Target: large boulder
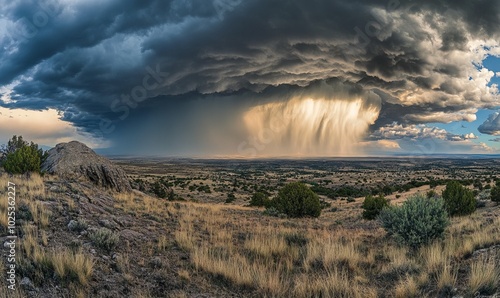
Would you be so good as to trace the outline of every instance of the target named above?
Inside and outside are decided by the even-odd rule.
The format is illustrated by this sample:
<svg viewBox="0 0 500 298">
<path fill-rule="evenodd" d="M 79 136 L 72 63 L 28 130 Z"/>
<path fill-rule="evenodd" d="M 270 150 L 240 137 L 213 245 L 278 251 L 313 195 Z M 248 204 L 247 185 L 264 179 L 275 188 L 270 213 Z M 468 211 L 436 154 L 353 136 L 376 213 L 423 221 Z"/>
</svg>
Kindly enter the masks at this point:
<svg viewBox="0 0 500 298">
<path fill-rule="evenodd" d="M 42 170 L 48 173 L 57 175 L 64 179 L 73 180 L 84 179 L 89 180 L 99 186 L 112 189 L 120 192 L 125 191 L 130 191 L 131 187 L 128 179 L 125 173 L 121 168 L 105 158 L 96 154 L 95 152 L 84 144 L 76 141 L 70 141 L 72 142 L 59 144 L 48 151 L 48 156 L 42 165 Z"/>
</svg>

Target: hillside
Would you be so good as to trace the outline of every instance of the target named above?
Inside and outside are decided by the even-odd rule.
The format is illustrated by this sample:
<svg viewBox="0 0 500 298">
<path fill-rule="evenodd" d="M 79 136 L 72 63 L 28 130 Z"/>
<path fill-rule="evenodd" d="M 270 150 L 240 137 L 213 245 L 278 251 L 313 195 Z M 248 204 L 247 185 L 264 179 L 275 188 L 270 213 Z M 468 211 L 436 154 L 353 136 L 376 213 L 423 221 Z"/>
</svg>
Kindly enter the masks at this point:
<svg viewBox="0 0 500 298">
<path fill-rule="evenodd" d="M 100 188 L 89 182 L 69 182 L 53 176 L 7 177 L 4 173 L 0 178 L 0 185 L 6 185 L 10 181 L 16 184 L 18 249 L 17 268 L 18 280 L 21 284 L 18 297 L 260 297 L 264 296 L 325 297 L 405 297 L 469 295 L 480 288 L 486 276 L 500 266 L 500 207 L 490 203 L 468 217 L 454 218 L 443 241 L 414 252 L 395 244 L 376 221 L 361 220 L 359 204 L 326 211 L 317 219 L 291 219 L 267 216 L 260 209 L 228 204 L 173 202 L 151 197 L 139 191 L 120 193 Z M 6 212 L 6 200 L 2 200 L 0 212 Z M 6 270 L 6 260 L 2 259 L 2 272 Z M 3 290 L 0 297 L 12 297 Z M 4 218 L 1 223 L 3 230 L 7 223 Z"/>
</svg>

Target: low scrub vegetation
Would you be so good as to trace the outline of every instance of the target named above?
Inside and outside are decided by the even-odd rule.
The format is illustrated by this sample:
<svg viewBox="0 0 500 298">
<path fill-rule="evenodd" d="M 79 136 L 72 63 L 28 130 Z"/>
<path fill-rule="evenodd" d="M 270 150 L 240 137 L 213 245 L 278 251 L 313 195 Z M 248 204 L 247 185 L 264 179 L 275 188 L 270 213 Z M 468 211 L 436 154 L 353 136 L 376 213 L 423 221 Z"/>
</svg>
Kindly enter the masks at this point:
<svg viewBox="0 0 500 298">
<path fill-rule="evenodd" d="M 170 202 L 137 192 L 113 194 L 113 217 L 124 213 L 130 222 L 142 220 L 151 224 L 147 233 L 151 235 L 150 241 L 134 245 L 124 232 L 120 243 L 117 230 L 125 227 L 102 228 L 95 231 L 96 219 L 70 210 L 65 199 L 49 196 L 39 175 L 0 177 L 0 184 L 6 184 L 9 179 L 19 185 L 19 206 L 22 212 L 18 265 L 20 277 L 29 277 L 37 287 L 70 288 L 64 297 L 89 297 L 95 294 L 95 289 L 102 289 L 102 278 L 117 278 L 117 285 L 130 289 L 130 297 L 141 297 L 140 292 L 146 288 L 137 286 L 139 278 L 153 277 L 175 288 L 172 292 L 184 297 L 200 291 L 199 284 L 213 296 L 231 294 L 242 297 L 448 297 L 456 296 L 492 295 L 499 290 L 499 254 L 491 247 L 500 244 L 500 219 L 498 206 L 489 203 L 487 207 L 465 217 L 448 217 L 443 198 L 419 196 L 411 197 L 400 205 L 372 208 L 380 211 L 380 222 L 359 221 L 363 211 L 359 201 L 349 204 L 343 201 L 332 202 L 336 212 L 325 212 L 318 217 L 307 216 L 300 218 L 282 214 L 284 209 L 270 208 L 278 217 L 261 216 L 261 212 L 234 204 L 204 204 L 188 202 Z M 284 185 L 281 193 L 285 199 L 308 192 L 305 185 L 282 191 L 290 185 Z M 60 227 L 57 233 L 74 238 L 65 245 L 54 241 L 54 231 Z M 114 252 L 106 260 L 103 255 L 104 251 L 91 252 L 95 247 Z M 76 210 L 83 206 L 82 201 L 71 199 Z M 0 212 L 6 212 L 5 202 L 0 200 Z M 158 258 L 163 266 L 150 266 Z M 394 237 L 388 238 L 379 223 Z M 57 218 L 56 215 L 66 213 L 69 217 Z M 146 295 L 158 297 L 158 291 Z M 0 259 L 0 269 L 4 268 L 4 261 Z M 84 229 L 90 233 L 75 233 Z M 243 196 L 238 192 L 238 202 Z M 67 208 L 58 213 L 57 208 Z M 71 217 L 75 221 L 69 226 Z M 58 191 L 57 196 L 66 194 Z"/>
<path fill-rule="evenodd" d="M 24 137 L 14 135 L 8 142 L 7 144 L 2 146 L 0 150 L 0 164 L 5 170 L 7 172 L 11 174 L 22 174 L 30 172 L 40 172 L 41 163 L 45 160 L 48 154 L 38 147 L 38 145 L 33 142 L 29 143 L 22 138 Z"/>
<path fill-rule="evenodd" d="M 407 245 L 412 248 L 417 248 L 430 243 L 436 239 L 443 238 L 445 229 L 449 222 L 445 208 L 444 203 L 442 199 L 429 199 L 419 195 L 410 198 L 400 206 L 389 207 L 383 210 L 380 214 L 380 219 L 384 228 L 392 236 L 400 243 Z"/>
<path fill-rule="evenodd" d="M 362 207 L 364 210 L 361 216 L 365 219 L 372 220 L 376 218 L 380 213 L 383 209 L 389 206 L 389 200 L 387 199 L 382 195 L 381 195 L 374 197 L 370 195 L 368 196 L 367 196 L 363 202 Z"/>
<path fill-rule="evenodd" d="M 91 233 L 90 234 L 90 238 L 97 247 L 110 251 L 116 247 L 119 241 L 119 235 L 116 233 L 107 228 L 101 228 L 96 231 Z"/>
<path fill-rule="evenodd" d="M 261 192 L 257 192 L 252 195 L 252 196 L 249 203 L 250 206 L 259 207 L 270 207 L 271 205 L 271 201 L 267 195 Z"/>
<path fill-rule="evenodd" d="M 474 212 L 476 208 L 476 201 L 472 191 L 462 185 L 457 181 L 452 181 L 447 184 L 445 189 L 442 194 L 444 201 L 446 209 L 450 216 L 457 216 L 468 215 Z"/>
<path fill-rule="evenodd" d="M 321 215 L 321 205 L 318 196 L 306 185 L 299 182 L 295 182 L 284 186 L 273 200 L 271 206 L 275 208 L 279 211 L 291 217 L 302 217 L 306 216 L 317 217 Z"/>
<path fill-rule="evenodd" d="M 500 181 L 497 181 L 495 186 L 491 189 L 490 195 L 491 201 L 498 203 L 500 203 Z"/>
</svg>

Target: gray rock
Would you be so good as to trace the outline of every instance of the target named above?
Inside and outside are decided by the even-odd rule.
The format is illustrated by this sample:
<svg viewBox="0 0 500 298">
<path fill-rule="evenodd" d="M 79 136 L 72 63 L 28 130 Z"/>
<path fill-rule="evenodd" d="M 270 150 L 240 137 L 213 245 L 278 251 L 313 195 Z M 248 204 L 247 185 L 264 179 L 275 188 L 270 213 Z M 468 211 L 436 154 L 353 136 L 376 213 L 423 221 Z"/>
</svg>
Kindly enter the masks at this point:
<svg viewBox="0 0 500 298">
<path fill-rule="evenodd" d="M 29 291 L 33 291 L 37 289 L 35 287 L 31 280 L 27 277 L 25 277 L 21 280 L 20 285 L 24 290 Z"/>
<path fill-rule="evenodd" d="M 84 144 L 76 141 L 66 143 L 62 143 L 53 148 L 48 151 L 48 157 L 42 165 L 42 171 L 60 176 L 62 178 L 71 180 L 86 179 L 99 186 L 112 189 L 118 191 L 130 191 L 131 187 L 128 179 L 125 173 L 121 168 L 105 158 L 96 154 L 95 152 Z"/>
<path fill-rule="evenodd" d="M 12 242 L 13 244 L 12 240 L 6 240 L 8 241 L 4 242 L 4 248 L 11 248 Z M 16 241 L 13 242 L 16 243 L 15 245 L 17 246 L 17 244 Z"/>
<path fill-rule="evenodd" d="M 109 228 L 110 228 L 110 229 L 115 227 L 117 225 L 113 223 L 110 220 L 102 219 L 100 221 L 99 219 L 99 224 L 104 227 Z"/>
<path fill-rule="evenodd" d="M 153 268 L 161 268 L 163 266 L 163 262 L 162 262 L 161 258 L 157 257 L 154 257 L 154 258 L 150 260 L 149 265 Z"/>
<path fill-rule="evenodd" d="M 72 231 L 77 229 L 78 225 L 78 222 L 74 220 L 70 220 L 70 221 L 67 226 L 68 229 Z"/>
</svg>

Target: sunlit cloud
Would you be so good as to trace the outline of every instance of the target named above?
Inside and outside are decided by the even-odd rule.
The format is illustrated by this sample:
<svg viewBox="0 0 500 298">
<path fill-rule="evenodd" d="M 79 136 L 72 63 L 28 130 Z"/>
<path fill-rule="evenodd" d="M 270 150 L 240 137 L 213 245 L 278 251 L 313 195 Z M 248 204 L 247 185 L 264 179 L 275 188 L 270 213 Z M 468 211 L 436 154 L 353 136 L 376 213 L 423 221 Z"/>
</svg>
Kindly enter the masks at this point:
<svg viewBox="0 0 500 298">
<path fill-rule="evenodd" d="M 95 148 L 109 147 L 109 143 L 101 141 L 86 133 L 78 131 L 71 123 L 61 120 L 57 111 L 52 109 L 42 111 L 38 111 L 18 109 L 9 109 L 0 107 L 0 143 L 5 143 L 13 135 L 21 135 L 27 140 L 33 141 L 41 145 L 49 146 L 53 146 L 58 143 L 74 140 L 79 140 Z"/>
</svg>

